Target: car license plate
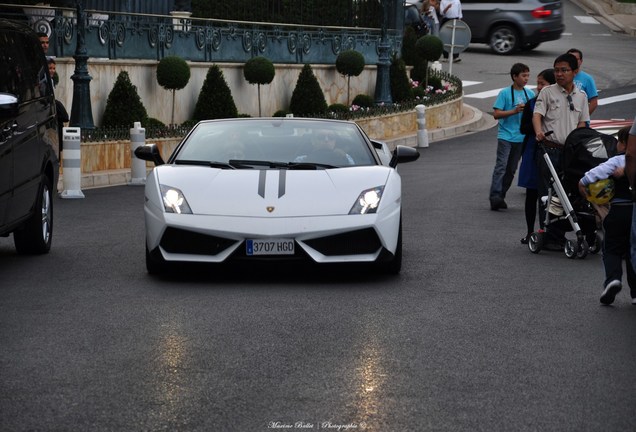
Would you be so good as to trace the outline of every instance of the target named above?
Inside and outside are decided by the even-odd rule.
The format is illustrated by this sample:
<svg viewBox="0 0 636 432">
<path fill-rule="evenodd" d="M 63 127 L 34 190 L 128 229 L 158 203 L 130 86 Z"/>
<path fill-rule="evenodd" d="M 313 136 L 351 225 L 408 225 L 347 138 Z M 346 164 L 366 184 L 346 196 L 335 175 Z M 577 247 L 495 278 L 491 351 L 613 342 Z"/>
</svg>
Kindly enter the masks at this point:
<svg viewBox="0 0 636 432">
<path fill-rule="evenodd" d="M 293 255 L 295 252 L 295 243 L 293 239 L 277 239 L 250 239 L 246 240 L 246 253 L 248 256 L 261 255 Z"/>
</svg>

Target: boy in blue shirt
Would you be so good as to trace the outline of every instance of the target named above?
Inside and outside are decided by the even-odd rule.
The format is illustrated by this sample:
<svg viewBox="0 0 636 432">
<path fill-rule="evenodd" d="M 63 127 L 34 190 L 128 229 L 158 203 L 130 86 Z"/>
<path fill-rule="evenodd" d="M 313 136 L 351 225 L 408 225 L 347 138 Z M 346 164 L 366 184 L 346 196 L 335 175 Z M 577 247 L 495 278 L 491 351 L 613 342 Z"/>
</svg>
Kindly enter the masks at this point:
<svg viewBox="0 0 636 432">
<path fill-rule="evenodd" d="M 589 111 L 590 117 L 598 106 L 598 93 L 594 78 L 589 74 L 580 69 L 583 62 L 583 55 L 581 50 L 573 48 L 566 52 L 573 55 L 576 57 L 579 68 L 577 73 L 574 78 L 574 82 L 578 89 L 584 91 L 586 94 L 588 99 Z M 587 125 L 589 128 L 589 121 Z"/>
<path fill-rule="evenodd" d="M 510 73 L 513 83 L 510 87 L 506 87 L 500 91 L 493 107 L 493 117 L 498 120 L 498 141 L 496 159 L 490 190 L 490 202 L 491 210 L 495 211 L 507 208 L 505 196 L 512 183 L 521 155 L 524 136 L 520 131 L 520 124 L 523 110 L 525 105 L 534 95 L 533 91 L 526 87 L 530 74 L 529 67 L 521 63 L 515 63 L 511 68 Z"/>
</svg>

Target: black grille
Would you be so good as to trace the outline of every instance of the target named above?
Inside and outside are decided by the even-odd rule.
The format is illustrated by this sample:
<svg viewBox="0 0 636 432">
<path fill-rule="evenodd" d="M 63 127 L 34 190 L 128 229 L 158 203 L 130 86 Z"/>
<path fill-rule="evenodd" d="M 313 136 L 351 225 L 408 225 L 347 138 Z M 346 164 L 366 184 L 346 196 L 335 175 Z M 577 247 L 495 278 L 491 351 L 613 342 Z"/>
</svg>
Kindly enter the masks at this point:
<svg viewBox="0 0 636 432">
<path fill-rule="evenodd" d="M 160 244 L 163 249 L 170 253 L 192 254 L 205 255 L 217 255 L 237 242 L 234 240 L 217 237 L 172 227 L 168 227 L 163 234 Z"/>
<path fill-rule="evenodd" d="M 374 229 L 370 228 L 359 230 L 313 239 L 305 241 L 306 244 L 326 256 L 369 254 L 377 252 L 382 245 Z"/>
</svg>

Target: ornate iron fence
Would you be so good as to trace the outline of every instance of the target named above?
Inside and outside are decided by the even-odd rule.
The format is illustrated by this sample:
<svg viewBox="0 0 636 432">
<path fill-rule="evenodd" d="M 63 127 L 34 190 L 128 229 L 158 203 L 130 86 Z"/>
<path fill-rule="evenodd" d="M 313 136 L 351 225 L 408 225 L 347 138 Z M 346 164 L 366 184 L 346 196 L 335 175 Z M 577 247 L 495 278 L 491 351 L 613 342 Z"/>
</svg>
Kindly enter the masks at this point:
<svg viewBox="0 0 636 432">
<path fill-rule="evenodd" d="M 370 25 L 366 27 L 354 27 L 230 20 L 224 19 L 194 18 L 180 12 L 173 15 L 139 14 L 94 10 L 88 10 L 85 44 L 89 57 L 116 59 L 149 59 L 158 60 L 169 55 L 178 55 L 186 60 L 212 62 L 244 62 L 255 56 L 262 55 L 277 63 L 294 63 L 333 64 L 340 51 L 348 49 L 355 49 L 364 55 L 366 64 L 377 64 L 382 29 Z M 77 42 L 77 18 L 74 9 L 39 6 L 0 5 L 0 14 L 28 22 L 34 29 L 50 34 L 49 56 L 68 57 L 73 56 Z M 401 50 L 401 26 L 386 29 L 391 51 L 397 52 Z M 367 13 L 359 5 L 357 9 L 349 7 L 339 15 L 350 17 L 349 21 L 362 22 Z M 305 11 L 300 6 L 298 19 L 307 22 L 321 22 L 316 18 L 308 19 L 302 18 L 313 10 Z M 398 14 L 397 10 L 392 13 L 392 22 L 399 24 Z M 377 18 L 371 24 L 377 25 Z M 367 1 L 360 4 L 373 4 Z"/>
</svg>

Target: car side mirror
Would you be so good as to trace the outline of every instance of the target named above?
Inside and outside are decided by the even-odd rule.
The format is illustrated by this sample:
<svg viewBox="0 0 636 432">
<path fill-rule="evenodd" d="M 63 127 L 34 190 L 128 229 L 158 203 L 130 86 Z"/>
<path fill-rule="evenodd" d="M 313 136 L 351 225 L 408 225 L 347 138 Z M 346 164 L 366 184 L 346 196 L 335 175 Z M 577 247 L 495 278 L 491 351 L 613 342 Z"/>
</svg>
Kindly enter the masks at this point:
<svg viewBox="0 0 636 432">
<path fill-rule="evenodd" d="M 150 143 L 139 147 L 135 149 L 134 153 L 136 157 L 142 160 L 153 162 L 157 166 L 165 164 L 165 162 L 162 157 L 156 144 Z"/>
<path fill-rule="evenodd" d="M 393 155 L 389 165 L 394 168 L 396 167 L 398 163 L 403 163 L 415 161 L 419 158 L 420 154 L 418 150 L 412 147 L 402 145 L 398 145 L 394 151 L 393 150 Z"/>
<path fill-rule="evenodd" d="M 17 96 L 7 93 L 0 93 L 0 119 L 4 120 L 9 119 L 15 118 L 19 113 L 19 104 Z"/>
</svg>

